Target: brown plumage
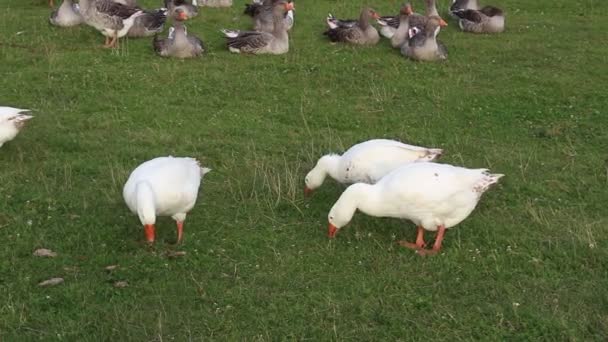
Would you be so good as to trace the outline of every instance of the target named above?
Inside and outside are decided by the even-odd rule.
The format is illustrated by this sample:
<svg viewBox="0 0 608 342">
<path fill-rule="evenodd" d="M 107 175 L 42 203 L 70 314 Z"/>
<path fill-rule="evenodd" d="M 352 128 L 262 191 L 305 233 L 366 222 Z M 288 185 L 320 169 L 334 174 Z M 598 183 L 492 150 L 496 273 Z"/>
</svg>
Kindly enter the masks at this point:
<svg viewBox="0 0 608 342">
<path fill-rule="evenodd" d="M 369 8 L 364 8 L 357 23 L 351 26 L 340 26 L 335 24 L 329 20 L 327 22 L 329 29 L 323 33 L 327 35 L 332 42 L 343 42 L 360 45 L 372 45 L 377 44 L 380 38 L 377 30 L 369 22 L 370 18 L 379 19 L 380 17 L 375 11 Z"/>
</svg>

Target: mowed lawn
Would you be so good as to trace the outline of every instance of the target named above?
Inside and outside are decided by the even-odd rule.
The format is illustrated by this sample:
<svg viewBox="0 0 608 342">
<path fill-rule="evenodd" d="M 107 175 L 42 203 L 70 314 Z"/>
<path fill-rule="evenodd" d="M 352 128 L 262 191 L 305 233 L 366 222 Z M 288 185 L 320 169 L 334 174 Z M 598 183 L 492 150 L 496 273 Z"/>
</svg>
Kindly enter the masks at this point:
<svg viewBox="0 0 608 342">
<path fill-rule="evenodd" d="M 339 17 L 357 17 L 363 2 L 310 0 L 296 2 L 296 20 L 289 53 L 282 56 L 245 56 L 228 53 L 219 28 L 249 28 L 252 20 L 241 15 L 244 0 L 227 9 L 202 9 L 201 15 L 188 22 L 188 32 L 204 39 L 210 52 L 198 60 L 161 59 L 153 54 L 150 39 L 127 39 L 117 52 L 100 48 L 104 38 L 90 27 L 59 29 L 48 25 L 49 8 L 43 0 L 3 0 L 0 5 L 0 104 L 33 109 L 36 116 L 19 136 L 0 149 L 0 339 L 4 341 L 39 340 L 106 341 L 266 340 L 542 340 L 605 341 L 608 337 L 608 120 L 606 114 L 608 2 L 597 0 L 487 0 L 507 11 L 507 32 L 494 36 L 463 34 L 452 21 L 438 36 L 449 48 L 449 60 L 438 64 L 408 62 L 385 40 L 370 48 L 330 45 L 321 34 L 328 11 Z M 358 215 L 332 242 L 327 239 L 327 213 L 344 188 L 329 179 L 310 199 L 303 197 L 304 176 L 323 153 L 339 152 L 356 143 L 379 136 L 446 150 L 441 161 L 473 168 L 487 167 L 507 176 L 485 195 L 471 216 L 447 234 L 441 255 L 423 258 L 396 245 L 396 240 L 416 238 L 413 223 Z M 147 159 L 166 155 L 195 157 L 214 170 L 205 176 L 198 202 L 186 220 L 184 244 L 175 247 L 175 223 L 169 218 L 158 219 L 156 246 L 146 247 L 142 226 L 122 201 L 122 187 L 132 169 Z M 369 3 L 381 14 L 396 14 L 399 1 Z M 42 246 L 58 252 L 57 258 L 35 258 L 31 253 Z M 66 283 L 45 289 L 36 284 L 51 277 L 63 277 Z M 445 19 L 449 0 L 440 0 L 440 11 Z M 127 288 L 114 288 L 115 281 L 127 281 Z M 422 0 L 413 1 L 416 10 L 423 11 Z M 140 1 L 151 8 L 157 1 Z M 187 254 L 172 258 L 177 250 Z"/>
</svg>

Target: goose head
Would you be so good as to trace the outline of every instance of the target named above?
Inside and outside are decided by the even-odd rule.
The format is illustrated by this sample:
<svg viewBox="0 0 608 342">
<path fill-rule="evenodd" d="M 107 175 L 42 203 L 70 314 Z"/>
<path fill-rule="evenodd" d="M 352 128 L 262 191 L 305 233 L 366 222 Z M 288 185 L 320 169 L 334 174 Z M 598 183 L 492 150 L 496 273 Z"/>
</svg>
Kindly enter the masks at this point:
<svg viewBox="0 0 608 342">
<path fill-rule="evenodd" d="M 359 205 L 360 200 L 365 198 L 366 189 L 370 188 L 370 185 L 361 183 L 357 183 L 350 186 L 346 189 L 331 209 L 328 215 L 328 238 L 334 238 L 340 229 L 347 225 L 351 220 Z"/>
<path fill-rule="evenodd" d="M 328 174 L 333 172 L 337 167 L 339 156 L 335 155 L 325 155 L 319 159 L 317 163 L 313 169 L 306 175 L 305 180 L 305 188 L 304 192 L 306 196 L 310 196 L 314 190 L 321 186 L 325 179 Z"/>
</svg>

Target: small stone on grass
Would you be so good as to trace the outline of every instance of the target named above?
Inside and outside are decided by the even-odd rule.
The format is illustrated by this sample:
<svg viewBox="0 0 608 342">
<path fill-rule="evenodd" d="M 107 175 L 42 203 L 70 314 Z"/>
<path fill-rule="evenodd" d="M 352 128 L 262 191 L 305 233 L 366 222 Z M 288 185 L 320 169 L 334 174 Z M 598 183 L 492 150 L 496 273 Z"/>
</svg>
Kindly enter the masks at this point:
<svg viewBox="0 0 608 342">
<path fill-rule="evenodd" d="M 63 278 L 55 277 L 57 278 L 53 278 L 40 282 L 38 285 L 42 287 L 46 287 L 55 286 L 60 284 L 64 282 L 64 280 Z"/>
<path fill-rule="evenodd" d="M 52 258 L 57 256 L 57 253 L 51 250 L 43 248 L 39 248 L 41 249 L 36 249 L 33 253 L 34 256 L 39 257 L 47 257 Z"/>
</svg>

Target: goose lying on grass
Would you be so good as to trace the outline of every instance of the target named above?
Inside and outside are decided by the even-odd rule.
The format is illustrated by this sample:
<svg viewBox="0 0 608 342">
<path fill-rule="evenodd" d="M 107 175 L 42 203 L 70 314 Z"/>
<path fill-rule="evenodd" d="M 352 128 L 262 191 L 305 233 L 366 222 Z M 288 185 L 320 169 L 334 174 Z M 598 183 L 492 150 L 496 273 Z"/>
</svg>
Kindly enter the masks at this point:
<svg viewBox="0 0 608 342">
<path fill-rule="evenodd" d="M 421 255 L 437 254 L 440 250 L 446 229 L 452 228 L 467 218 L 476 206 L 484 192 L 501 178 L 503 174 L 490 174 L 487 169 L 472 169 L 428 162 L 418 162 L 404 165 L 390 173 L 375 184 L 356 183 L 348 187 L 331 209 L 328 216 L 328 236 L 333 239 L 338 231 L 349 223 L 357 209 L 370 216 L 407 219 L 417 224 L 417 238 L 415 243 L 399 241 L 402 246 L 414 249 Z M 424 230 L 437 231 L 436 240 L 431 250 L 425 249 Z"/>
<path fill-rule="evenodd" d="M 132 212 L 137 214 L 144 228 L 147 242 L 151 243 L 155 242 L 155 225 L 157 216 L 171 216 L 177 223 L 177 243 L 181 242 L 183 235 L 183 224 L 187 214 L 194 206 L 197 199 L 201 178 L 211 170 L 201 166 L 195 158 L 181 158 L 168 156 L 156 158 L 145 162 L 140 165 L 132 172 L 123 189 L 123 197 L 127 205 Z"/>
<path fill-rule="evenodd" d="M 33 118 L 33 116 L 29 114 L 31 110 L 10 107 L 6 107 L 0 106 L 0 148 L 5 143 L 12 140 L 16 137 L 27 121 Z"/>
<path fill-rule="evenodd" d="M 430 18 L 422 30 L 418 27 L 410 27 L 408 35 L 409 35 L 409 39 L 402 45 L 401 50 L 402 55 L 403 55 L 417 61 L 434 61 L 447 59 L 447 48 L 443 43 L 437 40 L 437 36 L 440 31 L 440 21 L 436 18 Z"/>
<path fill-rule="evenodd" d="M 351 25 L 352 20 L 341 20 L 328 17 L 327 24 L 329 28 L 323 34 L 329 37 L 331 42 L 343 42 L 360 45 L 372 45 L 377 44 L 380 38 L 377 29 L 370 24 L 370 18 L 379 19 L 380 17 L 375 11 L 369 8 L 364 8 L 361 13 L 358 21 Z"/>
<path fill-rule="evenodd" d="M 501 9 L 491 6 L 487 6 L 479 10 L 470 9 L 453 11 L 452 14 L 459 19 L 458 21 L 461 31 L 475 33 L 499 33 L 504 31 L 505 25 L 505 17 L 504 13 Z"/>
<path fill-rule="evenodd" d="M 305 194 L 310 195 L 312 191 L 321 186 L 327 175 L 341 183 L 348 184 L 360 182 L 373 184 L 392 171 L 406 163 L 417 161 L 432 161 L 436 159 L 443 153 L 442 149 L 420 147 L 406 144 L 394 140 L 382 139 L 374 139 L 354 145 L 341 155 L 329 154 L 320 158 L 315 167 L 305 176 Z"/>
<path fill-rule="evenodd" d="M 273 32 L 246 31 L 230 30 L 222 30 L 227 40 L 227 45 L 230 52 L 237 53 L 266 54 L 283 54 L 288 52 L 289 48 L 289 39 L 287 31 L 286 23 L 284 19 L 287 12 L 294 9 L 294 3 L 281 0 L 276 2 L 273 8 L 273 14 L 275 19 Z"/>
<path fill-rule="evenodd" d="M 183 21 L 187 19 L 186 13 L 179 9 L 175 13 L 177 17 L 172 28 L 169 30 L 169 34 L 167 38 L 162 40 L 155 36 L 153 42 L 154 49 L 157 54 L 163 57 L 190 58 L 197 57 L 205 52 L 205 47 L 202 40 L 190 33 L 189 35 Z"/>
</svg>

